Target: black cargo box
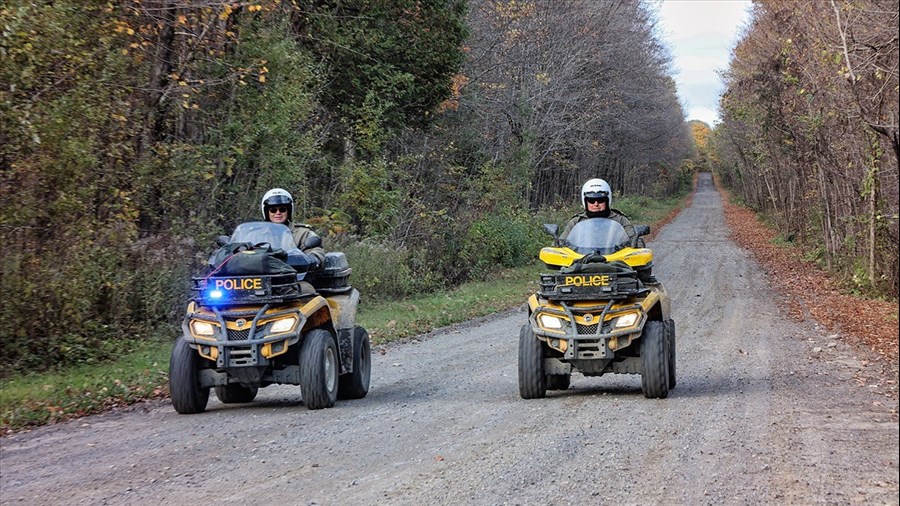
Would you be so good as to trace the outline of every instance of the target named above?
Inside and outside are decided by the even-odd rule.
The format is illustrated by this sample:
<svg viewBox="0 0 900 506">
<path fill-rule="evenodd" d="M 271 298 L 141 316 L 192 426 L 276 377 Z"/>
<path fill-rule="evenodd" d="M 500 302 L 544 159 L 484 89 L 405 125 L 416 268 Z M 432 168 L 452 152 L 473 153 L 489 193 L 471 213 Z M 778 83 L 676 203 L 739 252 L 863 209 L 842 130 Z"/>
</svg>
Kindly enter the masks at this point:
<svg viewBox="0 0 900 506">
<path fill-rule="evenodd" d="M 329 252 L 325 254 L 325 265 L 323 269 L 311 274 L 310 281 L 317 291 L 325 293 L 339 293 L 348 291 L 352 288 L 349 283 L 349 278 L 351 271 L 344 252 Z"/>
</svg>

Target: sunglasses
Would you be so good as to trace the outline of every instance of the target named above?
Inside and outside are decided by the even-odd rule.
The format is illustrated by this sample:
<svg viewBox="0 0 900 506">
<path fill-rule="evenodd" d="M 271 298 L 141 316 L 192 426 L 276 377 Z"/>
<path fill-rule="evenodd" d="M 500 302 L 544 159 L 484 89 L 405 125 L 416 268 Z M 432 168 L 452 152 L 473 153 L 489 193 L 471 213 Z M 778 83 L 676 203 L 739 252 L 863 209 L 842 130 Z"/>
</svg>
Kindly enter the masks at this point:
<svg viewBox="0 0 900 506">
<path fill-rule="evenodd" d="M 603 202 L 603 199 L 601 198 L 586 198 L 585 201 L 589 204 L 597 204 Z"/>
<path fill-rule="evenodd" d="M 268 212 L 271 213 L 286 213 L 289 211 L 289 207 L 285 206 L 274 206 L 268 208 Z"/>
</svg>

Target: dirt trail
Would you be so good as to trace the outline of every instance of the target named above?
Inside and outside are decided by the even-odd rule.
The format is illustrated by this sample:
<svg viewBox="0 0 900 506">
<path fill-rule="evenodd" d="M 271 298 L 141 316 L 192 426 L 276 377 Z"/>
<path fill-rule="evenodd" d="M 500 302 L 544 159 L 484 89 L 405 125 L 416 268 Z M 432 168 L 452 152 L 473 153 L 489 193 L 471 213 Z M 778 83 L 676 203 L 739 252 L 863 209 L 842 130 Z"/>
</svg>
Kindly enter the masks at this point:
<svg viewBox="0 0 900 506">
<path fill-rule="evenodd" d="M 573 377 L 571 390 L 549 393 L 547 399 L 524 401 L 518 397 L 516 365 L 518 330 L 526 315 L 518 309 L 375 350 L 371 391 L 363 401 L 339 401 L 334 409 L 307 411 L 296 387 L 267 387 L 251 405 L 225 406 L 213 399 L 206 414 L 179 416 L 166 401 L 38 429 L 0 439 L 0 502 L 6 504 L 245 504 L 249 502 L 300 504 L 789 504 L 898 504 L 898 401 L 882 383 L 873 357 L 848 345 L 847 336 L 826 333 L 810 322 L 797 323 L 784 316 L 783 303 L 752 258 L 728 239 L 720 195 L 707 177 L 701 179 L 691 205 L 654 239 L 655 273 L 668 289 L 678 333 L 678 385 L 666 400 L 644 399 L 638 376 Z"/>
</svg>

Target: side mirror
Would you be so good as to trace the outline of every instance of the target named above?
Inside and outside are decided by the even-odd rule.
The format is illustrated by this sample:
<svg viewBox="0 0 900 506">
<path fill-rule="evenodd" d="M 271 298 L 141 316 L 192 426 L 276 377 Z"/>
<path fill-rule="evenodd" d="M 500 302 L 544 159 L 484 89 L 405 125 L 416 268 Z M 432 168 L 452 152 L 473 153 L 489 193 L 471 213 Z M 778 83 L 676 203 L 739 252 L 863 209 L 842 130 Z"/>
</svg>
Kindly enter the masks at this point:
<svg viewBox="0 0 900 506">
<path fill-rule="evenodd" d="M 646 235 L 650 233 L 650 227 L 647 225 L 636 225 L 634 228 L 636 236 L 640 237 Z"/>
<path fill-rule="evenodd" d="M 307 237 L 304 243 L 303 250 L 307 249 L 314 248 L 322 246 L 322 240 L 320 236 L 316 235 L 311 235 Z"/>
<path fill-rule="evenodd" d="M 215 244 L 219 247 L 222 247 L 226 245 L 230 242 L 230 237 L 226 235 L 221 235 L 216 238 Z"/>
<path fill-rule="evenodd" d="M 553 242 L 554 246 L 560 246 L 560 241 L 558 236 L 559 228 L 557 224 L 543 224 L 543 230 L 554 238 Z"/>
</svg>

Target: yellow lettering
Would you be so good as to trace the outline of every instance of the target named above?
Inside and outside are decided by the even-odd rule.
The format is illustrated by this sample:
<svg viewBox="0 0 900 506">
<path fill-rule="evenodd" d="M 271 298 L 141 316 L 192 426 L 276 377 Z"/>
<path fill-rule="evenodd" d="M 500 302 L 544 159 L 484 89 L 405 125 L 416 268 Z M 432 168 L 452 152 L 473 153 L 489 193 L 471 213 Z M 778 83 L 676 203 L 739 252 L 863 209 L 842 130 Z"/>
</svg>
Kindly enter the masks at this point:
<svg viewBox="0 0 900 506">
<path fill-rule="evenodd" d="M 590 276 L 566 276 L 564 279 L 564 286 L 568 286 L 570 285 L 578 287 L 585 286 L 606 286 L 610 284 L 610 277 L 607 275 L 594 275 Z"/>
</svg>

